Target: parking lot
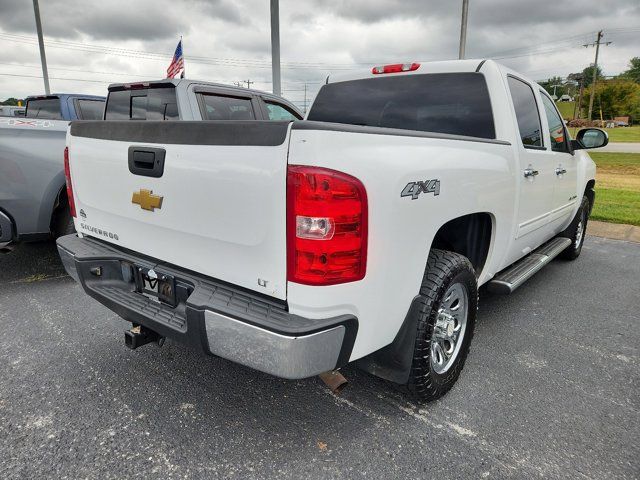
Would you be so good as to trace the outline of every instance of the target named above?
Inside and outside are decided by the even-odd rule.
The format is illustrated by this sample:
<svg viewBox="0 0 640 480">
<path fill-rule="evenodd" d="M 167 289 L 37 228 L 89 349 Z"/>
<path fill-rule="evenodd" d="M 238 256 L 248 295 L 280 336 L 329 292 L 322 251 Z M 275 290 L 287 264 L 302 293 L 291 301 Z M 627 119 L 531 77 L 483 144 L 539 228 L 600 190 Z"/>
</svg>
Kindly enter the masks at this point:
<svg viewBox="0 0 640 480">
<path fill-rule="evenodd" d="M 351 384 L 337 397 L 316 378 L 293 382 L 277 379 L 215 357 L 206 357 L 168 340 L 161 349 L 151 345 L 132 352 L 123 345 L 124 321 L 89 297 L 63 271 L 52 243 L 21 245 L 12 252 L 0 255 L 0 478 L 181 478 L 186 477 L 269 478 L 637 478 L 640 473 L 640 244 L 588 237 L 581 257 L 575 262 L 555 261 L 508 298 L 481 293 L 479 322 L 464 372 L 453 390 L 440 401 L 420 407 L 409 401 L 387 383 L 350 367 L 343 370 Z"/>
</svg>

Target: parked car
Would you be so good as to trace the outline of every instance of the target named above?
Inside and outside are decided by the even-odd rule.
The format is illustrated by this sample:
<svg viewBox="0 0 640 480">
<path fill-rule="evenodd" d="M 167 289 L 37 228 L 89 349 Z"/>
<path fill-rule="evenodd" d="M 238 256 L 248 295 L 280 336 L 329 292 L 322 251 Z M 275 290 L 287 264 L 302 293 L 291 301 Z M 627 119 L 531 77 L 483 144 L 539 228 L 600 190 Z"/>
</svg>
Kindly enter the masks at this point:
<svg viewBox="0 0 640 480">
<path fill-rule="evenodd" d="M 10 173 L 0 179 L 0 227 L 4 233 L 0 237 L 0 243 L 15 240 L 36 240 L 72 232 L 73 224 L 67 205 L 67 192 L 64 187 L 63 154 L 67 122 L 54 121 L 61 116 L 67 120 L 79 119 L 136 120 L 178 120 L 193 121 L 221 119 L 230 120 L 278 120 L 299 119 L 303 116 L 296 107 L 285 99 L 264 92 L 187 79 L 164 80 L 136 83 L 120 83 L 110 85 L 105 107 L 103 98 L 70 96 L 30 97 L 27 101 L 27 118 L 48 119 L 32 122 L 0 122 L 0 173 L 4 170 Z"/>
<path fill-rule="evenodd" d="M 560 98 L 559 101 L 562 102 L 571 102 L 575 100 L 571 97 L 571 96 L 567 94 L 563 94 Z"/>
<path fill-rule="evenodd" d="M 479 285 L 501 293 L 510 293 L 558 255 L 570 260 L 580 256 L 588 217 L 594 202 L 595 165 L 583 150 L 607 144 L 607 134 L 597 129 L 584 129 L 572 141 L 552 100 L 537 83 L 492 61 L 465 60 L 380 66 L 364 73 L 326 80 L 304 121 L 143 122 L 132 128 L 129 121 L 72 122 L 68 135 L 66 165 L 70 201 L 78 234 L 58 238 L 58 250 L 67 271 L 90 295 L 133 325 L 125 334 L 126 344 L 132 348 L 168 337 L 272 375 L 292 379 L 313 376 L 354 362 L 369 372 L 402 385 L 421 401 L 440 397 L 453 386 L 464 365 L 475 326 Z M 230 97 L 224 101 L 232 112 L 253 108 Z M 189 103 L 193 112 L 201 111 L 210 103 L 204 98 Z"/>
<path fill-rule="evenodd" d="M 56 94 L 27 97 L 25 114 L 22 118 L 0 117 L 0 246 L 15 240 L 34 241 L 73 232 L 73 224 L 68 208 L 63 167 L 63 153 L 68 122 L 72 120 L 101 118 L 104 105 L 104 97 L 75 94 Z"/>
<path fill-rule="evenodd" d="M 25 107 L 19 106 L 14 106 L 0 105 L 0 117 L 25 117 Z"/>
</svg>

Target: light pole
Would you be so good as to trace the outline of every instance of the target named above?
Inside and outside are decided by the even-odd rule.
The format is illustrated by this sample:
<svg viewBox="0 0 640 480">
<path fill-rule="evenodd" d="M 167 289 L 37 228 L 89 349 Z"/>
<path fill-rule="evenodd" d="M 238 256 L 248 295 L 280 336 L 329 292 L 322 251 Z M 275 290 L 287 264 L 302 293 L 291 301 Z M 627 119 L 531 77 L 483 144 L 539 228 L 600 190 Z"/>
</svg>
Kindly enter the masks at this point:
<svg viewBox="0 0 640 480">
<path fill-rule="evenodd" d="M 48 73 L 45 51 L 43 38 L 42 27 L 40 17 L 39 7 L 38 0 L 33 0 L 33 4 L 36 23 L 36 26 L 39 44 L 44 83 L 45 88 L 45 92 L 48 96 L 50 93 L 50 89 Z"/>
<path fill-rule="evenodd" d="M 281 83 L 280 60 L 280 50 L 279 27 L 279 0 L 271 0 L 270 3 L 271 25 L 271 39 L 272 61 L 272 70 L 273 92 L 276 95 L 281 96 Z"/>
<path fill-rule="evenodd" d="M 468 10 L 468 0 L 463 0 L 462 8 L 461 29 L 460 34 L 459 55 L 459 59 L 465 59 L 466 35 L 467 26 Z"/>
</svg>

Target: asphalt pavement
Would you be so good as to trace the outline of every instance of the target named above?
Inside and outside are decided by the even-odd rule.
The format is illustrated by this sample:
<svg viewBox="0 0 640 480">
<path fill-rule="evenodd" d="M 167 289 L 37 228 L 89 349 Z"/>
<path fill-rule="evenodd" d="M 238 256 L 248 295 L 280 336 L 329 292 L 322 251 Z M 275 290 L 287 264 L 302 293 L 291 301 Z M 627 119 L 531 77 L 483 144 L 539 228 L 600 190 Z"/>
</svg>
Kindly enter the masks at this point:
<svg viewBox="0 0 640 480">
<path fill-rule="evenodd" d="M 610 152 L 633 153 L 640 153 L 640 143 L 628 142 L 613 142 L 604 147 L 594 150 L 594 152 Z"/>
<path fill-rule="evenodd" d="M 351 383 L 336 397 L 316 378 L 299 381 L 280 380 L 215 357 L 208 357 L 168 340 L 161 349 L 150 345 L 132 352 L 123 345 L 125 322 L 90 298 L 62 271 L 53 244 L 21 245 L 9 254 L 0 254 L 0 478 L 306 478 L 608 478 L 639 478 L 640 468 L 640 245 L 588 236 L 581 257 L 575 262 L 554 261 L 508 298 L 481 293 L 477 330 L 467 364 L 456 386 L 442 400 L 421 407 L 409 401 L 387 383 L 349 366 L 342 371 Z"/>
</svg>

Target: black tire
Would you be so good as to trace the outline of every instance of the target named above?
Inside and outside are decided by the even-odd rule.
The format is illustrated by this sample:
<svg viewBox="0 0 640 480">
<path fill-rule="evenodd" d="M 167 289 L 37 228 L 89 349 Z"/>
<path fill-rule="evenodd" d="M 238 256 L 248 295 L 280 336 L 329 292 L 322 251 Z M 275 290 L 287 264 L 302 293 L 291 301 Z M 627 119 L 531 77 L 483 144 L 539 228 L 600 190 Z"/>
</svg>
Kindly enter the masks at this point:
<svg viewBox="0 0 640 480">
<path fill-rule="evenodd" d="M 417 315 L 417 332 L 409 380 L 406 386 L 412 396 L 420 402 L 435 400 L 450 390 L 458 378 L 463 368 L 474 331 L 478 300 L 478 291 L 476 275 L 473 266 L 467 258 L 459 254 L 448 251 L 433 249 L 429 255 L 420 291 L 422 304 Z M 437 364 L 432 357 L 432 345 L 434 329 L 439 316 L 439 311 L 445 300 L 444 296 L 455 284 L 459 284 L 466 290 L 468 303 L 467 310 L 466 327 L 463 331 L 460 347 L 452 357 L 452 363 L 446 370 L 440 373 L 436 372 Z"/>
<path fill-rule="evenodd" d="M 59 210 L 56 215 L 54 219 L 53 232 L 54 238 L 58 239 L 56 238 L 66 235 L 72 234 L 76 232 L 73 221 L 73 219 L 69 211 L 68 206 L 64 208 Z"/>
<path fill-rule="evenodd" d="M 571 240 L 571 244 L 558 256 L 561 258 L 567 260 L 575 260 L 580 255 L 586 234 L 586 230 L 590 211 L 590 204 L 589 199 L 583 195 L 583 199 L 574 219 L 570 225 L 560 236 L 568 238 Z"/>
</svg>

